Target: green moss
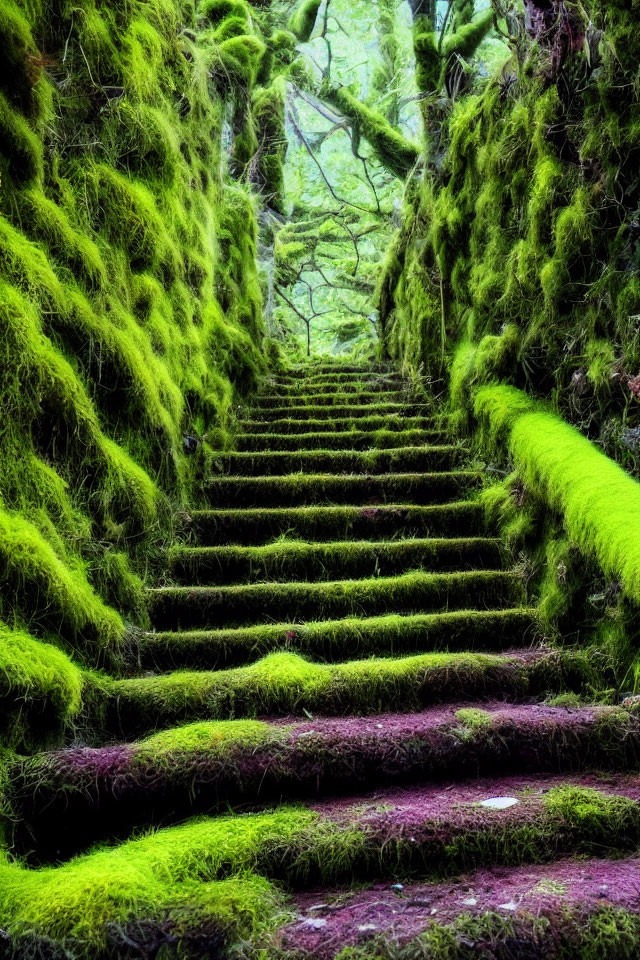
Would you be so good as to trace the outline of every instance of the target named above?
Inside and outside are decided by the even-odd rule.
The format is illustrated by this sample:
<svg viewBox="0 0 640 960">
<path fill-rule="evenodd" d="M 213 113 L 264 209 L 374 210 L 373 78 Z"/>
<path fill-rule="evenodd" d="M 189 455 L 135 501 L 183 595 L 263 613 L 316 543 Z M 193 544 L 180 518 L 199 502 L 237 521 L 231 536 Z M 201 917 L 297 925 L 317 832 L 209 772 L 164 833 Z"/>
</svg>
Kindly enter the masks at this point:
<svg viewBox="0 0 640 960">
<path fill-rule="evenodd" d="M 169 760 L 174 753 L 194 753 L 221 751 L 239 746 L 250 749 L 278 737 L 280 729 L 284 734 L 284 728 L 275 729 L 265 722 L 246 720 L 230 720 L 186 725 L 179 728 L 160 732 L 140 742 L 135 748 L 137 761 L 146 762 L 151 759 L 155 762 L 160 762 L 165 758 Z"/>
<path fill-rule="evenodd" d="M 290 434 L 267 433 L 246 434 L 237 442 L 242 451 L 256 451 L 267 447 L 272 450 L 287 450 L 319 448 L 324 449 L 349 449 L 354 450 L 370 448 L 389 449 L 396 447 L 418 446 L 424 444 L 428 446 L 433 445 L 435 441 L 443 440 L 447 438 L 443 431 L 435 430 L 408 429 L 389 430 L 383 428 L 370 432 L 365 429 L 357 429 L 355 428 L 339 432 L 321 430 L 315 431 L 303 431 Z"/>
<path fill-rule="evenodd" d="M 536 637 L 536 610 L 523 607 L 488 612 L 469 610 L 433 614 L 395 615 L 329 620 L 302 624 L 288 623 L 222 630 L 207 630 L 145 634 L 135 646 L 135 656 L 143 666 L 163 670 L 167 664 L 177 667 L 221 668 L 230 665 L 246 663 L 277 650 L 291 650 L 324 662 L 348 660 L 355 656 L 413 654 L 427 647 L 433 651 L 474 650 L 503 650 L 521 642 L 523 636 Z"/>
<path fill-rule="evenodd" d="M 2 707 L 2 720 L 0 728 L 4 743 L 10 746 L 30 744 L 40 741 L 55 741 L 64 723 L 78 713 L 82 703 L 83 674 L 79 667 L 64 653 L 50 644 L 38 641 L 24 631 L 12 629 L 0 623 L 0 703 Z"/>
<path fill-rule="evenodd" d="M 570 607 L 572 598 L 569 579 L 569 575 L 572 565 L 572 553 L 570 544 L 565 538 L 549 540 L 546 549 L 544 573 L 540 588 L 540 601 L 539 608 L 542 622 L 549 631 L 558 623 Z"/>
<path fill-rule="evenodd" d="M 475 21 L 458 24 L 458 29 L 447 36 L 444 40 L 442 47 L 442 53 L 445 57 L 458 56 L 464 58 L 470 58 L 476 51 L 483 39 L 487 36 L 493 25 L 494 15 L 492 10 L 486 10 Z"/>
<path fill-rule="evenodd" d="M 383 166 L 396 176 L 403 180 L 418 161 L 419 151 L 415 145 L 389 124 L 382 114 L 360 102 L 347 87 L 334 87 L 325 83 L 322 90 L 323 97 L 349 119 L 358 123 L 362 136 L 366 139 Z"/>
<path fill-rule="evenodd" d="M 481 507 L 473 501 L 463 500 L 443 505 L 379 505 L 374 512 L 354 506 L 321 506 L 285 508 L 272 507 L 240 510 L 197 510 L 190 513 L 186 529 L 201 543 L 230 545 L 236 543 L 244 545 L 267 543 L 283 535 L 297 539 L 317 541 L 357 538 L 372 534 L 381 539 L 393 539 L 400 534 L 428 536 L 455 535 L 480 535 L 483 531 Z"/>
<path fill-rule="evenodd" d="M 418 18 L 414 24 L 413 42 L 416 61 L 416 82 L 419 92 L 428 94 L 436 92 L 441 76 L 441 62 L 437 42 L 437 38 L 432 21 L 426 18 Z"/>
<path fill-rule="evenodd" d="M 362 576 L 368 573 L 383 575 L 403 573 L 408 569 L 424 569 L 432 572 L 453 569 L 498 568 L 502 560 L 501 545 L 490 538 L 449 537 L 445 538 L 415 538 L 397 541 L 359 540 L 310 543 L 287 538 L 268 545 L 254 547 L 236 546 L 173 548 L 168 559 L 173 576 L 181 582 L 195 583 L 237 583 L 264 580 L 336 580 L 342 577 Z"/>
<path fill-rule="evenodd" d="M 277 651 L 249 665 L 210 673 L 177 671 L 165 676 L 110 681 L 103 687 L 105 701 L 87 709 L 87 722 L 99 728 L 101 737 L 120 729 L 127 737 L 163 726 L 203 719 L 222 719 L 231 715 L 238 717 L 316 713 L 372 713 L 394 709 L 399 702 L 407 712 L 435 702 L 475 696 L 475 691 L 513 697 L 532 696 L 542 689 L 566 689 L 569 682 L 584 684 L 597 679 L 586 655 L 554 654 L 523 661 L 504 655 L 465 652 L 421 654 L 400 659 L 380 658 L 333 664 L 315 664 L 294 653 Z"/>
<path fill-rule="evenodd" d="M 515 941 L 520 951 L 543 951 L 548 958 L 578 956 L 583 960 L 596 960 L 606 957 L 634 960 L 640 940 L 640 921 L 634 912 L 616 907 L 600 906 L 587 914 L 582 910 L 563 909 L 561 926 L 555 927 L 555 902 L 549 911 L 543 909 L 535 916 L 521 913 L 515 918 L 492 912 L 475 916 L 464 910 L 451 923 L 431 922 L 423 933 L 401 944 L 393 937 L 377 936 L 371 942 L 341 950 L 336 960 L 413 960 L 417 957 L 441 960 L 467 960 L 470 943 L 490 943 L 493 951 L 509 951 Z M 554 900 L 562 902 L 561 890 L 551 890 Z"/>
<path fill-rule="evenodd" d="M 222 41 L 212 55 L 211 66 L 212 75 L 221 93 L 233 93 L 239 86 L 249 90 L 256 83 L 262 59 L 265 55 L 266 49 L 264 42 L 257 36 L 250 34 L 245 34 L 238 36 L 233 36 Z"/>
<path fill-rule="evenodd" d="M 605 340 L 594 340 L 588 342 L 586 352 L 587 378 L 595 388 L 610 389 L 612 380 L 616 372 L 614 368 L 615 362 L 615 356 L 613 344 Z"/>
<path fill-rule="evenodd" d="M 260 476 L 292 474 L 302 471 L 308 474 L 317 473 L 352 474 L 380 474 L 396 472 L 402 474 L 421 471 L 449 470 L 463 461 L 465 451 L 455 444 L 419 446 L 393 447 L 389 449 L 355 450 L 318 450 L 245 452 L 221 453 L 217 459 L 220 472 L 244 476 Z"/>
<path fill-rule="evenodd" d="M 487 522 L 491 529 L 498 529 L 506 542 L 512 549 L 521 547 L 536 527 L 536 515 L 527 501 L 527 491 L 523 487 L 518 475 L 514 473 L 510 475 L 502 482 L 485 487 L 480 493 L 479 501 L 484 511 Z"/>
<path fill-rule="evenodd" d="M 458 344 L 452 358 L 449 381 L 449 391 L 453 428 L 463 432 L 468 432 L 473 408 L 473 393 L 479 384 L 507 378 L 513 368 L 520 344 L 520 333 L 515 323 L 505 324 L 499 336 L 487 335 L 477 344 L 465 339 Z"/>
<path fill-rule="evenodd" d="M 0 48 L 2 65 L 0 69 L 0 84 L 3 90 L 8 91 L 11 103 L 27 116 L 33 116 L 38 106 L 38 92 L 34 89 L 39 79 L 39 71 L 36 65 L 38 51 L 27 16 L 13 0 L 9 0 L 3 6 L 0 16 Z"/>
<path fill-rule="evenodd" d="M 287 140 L 284 122 L 285 108 L 286 86 L 282 78 L 278 78 L 267 88 L 260 88 L 253 97 L 252 112 L 258 146 L 258 158 L 253 180 L 265 204 L 280 213 L 284 213 L 284 164 L 287 148 Z"/>
<path fill-rule="evenodd" d="M 4 94 L 0 92 L 0 148 L 3 154 L 0 170 L 4 168 L 11 178 L 19 183 L 26 183 L 41 178 L 43 170 L 43 148 L 39 138 L 21 112 L 12 108 Z"/>
<path fill-rule="evenodd" d="M 485 729 L 493 724 L 493 718 L 487 711 L 476 708 L 464 708 L 456 711 L 456 717 L 464 726 L 474 730 L 480 730 Z"/>
<path fill-rule="evenodd" d="M 1 885 L 0 912 L 6 932 L 20 949 L 20 944 L 54 941 L 86 956 L 120 957 L 131 941 L 126 935 L 140 924 L 170 930 L 173 937 L 188 944 L 191 937 L 196 949 L 208 940 L 247 940 L 267 930 L 280 899 L 271 884 L 258 876 L 237 876 L 213 881 L 208 878 L 224 872 L 224 861 L 230 854 L 240 873 L 242 860 L 255 861 L 258 845 L 274 836 L 258 823 L 245 825 L 243 840 L 231 854 L 235 831 L 229 829 L 221 847 L 223 821 L 196 824 L 174 837 L 170 832 L 153 835 L 111 851 L 96 852 L 58 869 L 29 871 L 7 861 L 0 862 Z M 207 840 L 219 851 L 213 858 L 204 851 Z M 283 816 L 281 826 L 289 822 Z"/>
<path fill-rule="evenodd" d="M 0 508 L 0 565 L 5 586 L 2 609 L 3 616 L 10 615 L 20 603 L 36 622 L 59 630 L 68 647 L 78 645 L 84 657 L 114 654 L 123 634 L 122 622 L 116 611 L 107 607 L 91 589 L 81 566 L 71 567 L 64 557 L 60 557 L 35 526 L 16 514 Z"/>
<path fill-rule="evenodd" d="M 321 0 L 300 0 L 293 14 L 289 20 L 288 25 L 289 30 L 295 35 L 299 42 L 305 43 L 309 41 L 313 32 L 318 14 L 321 4 Z"/>
<path fill-rule="evenodd" d="M 628 596 L 636 602 L 640 600 L 640 549 L 634 532 L 640 522 L 640 485 L 578 432 L 555 415 L 539 408 L 522 392 L 503 386 L 490 386 L 479 389 L 474 406 L 477 414 L 487 422 L 494 437 L 502 434 L 526 480 L 545 502 L 560 512 L 571 540 L 596 558 L 606 574 L 619 579 Z"/>
<path fill-rule="evenodd" d="M 207 22 L 211 25 L 217 25 L 229 19 L 240 20 L 246 28 L 250 21 L 251 15 L 251 6 L 244 0 L 202 0 L 198 9 L 198 14 L 200 19 Z"/>
<path fill-rule="evenodd" d="M 463 571 L 450 573 L 411 572 L 396 576 L 377 576 L 344 580 L 252 583 L 227 586 L 191 588 L 183 587 L 162 587 L 149 592 L 149 606 L 154 624 L 162 623 L 166 628 L 208 625 L 238 626 L 276 617 L 294 620 L 307 620 L 313 618 L 351 616 L 365 609 L 371 616 L 393 612 L 416 613 L 447 608 L 468 609 L 487 604 L 500 605 L 519 602 L 523 597 L 523 582 L 518 572 L 498 570 Z"/>
<path fill-rule="evenodd" d="M 274 811 L 194 821 L 131 840 L 115 848 L 97 849 L 62 866 L 28 870 L 14 862 L 0 859 L 0 916 L 3 927 L 15 943 L 28 936 L 47 938 L 69 949 L 83 949 L 85 956 L 118 956 L 118 931 L 127 932 L 133 924 L 166 924 L 177 937 L 195 934 L 205 915 L 218 936 L 254 939 L 270 930 L 281 902 L 267 878 L 284 876 L 292 887 L 374 876 L 391 867 L 404 873 L 433 876 L 447 876 L 472 862 L 522 863 L 601 842 L 619 849 L 631 849 L 638 839 L 640 807 L 636 801 L 577 786 L 555 788 L 542 798 L 523 795 L 524 822 L 505 825 L 485 822 L 474 830 L 452 830 L 450 822 L 424 819 L 424 840 L 410 844 L 370 829 L 366 819 L 377 806 L 352 807 L 349 819 L 327 817 L 311 809 L 283 806 Z"/>
<path fill-rule="evenodd" d="M 546 811 L 551 818 L 557 818 L 595 843 L 610 841 L 612 833 L 620 837 L 636 834 L 640 823 L 640 808 L 637 802 L 625 796 L 607 795 L 595 789 L 567 786 L 552 789 L 546 794 L 544 802 Z"/>
<path fill-rule="evenodd" d="M 581 695 L 574 692 L 568 692 L 564 693 L 549 697 L 544 701 L 548 705 L 554 707 L 576 708 L 584 705 L 584 699 Z"/>
<path fill-rule="evenodd" d="M 1 616 L 51 645 L 52 669 L 43 658 L 43 678 L 62 665 L 60 646 L 87 666 L 117 666 L 123 647 L 124 619 L 146 626 L 143 586 L 159 544 L 171 536 L 170 514 L 192 497 L 209 455 L 204 443 L 192 459 L 183 454 L 183 434 L 211 435 L 227 446 L 235 390 L 251 387 L 264 363 L 258 346 L 262 335 L 261 294 L 257 270 L 255 211 L 246 191 L 228 186 L 222 144 L 230 88 L 216 87 L 211 65 L 223 63 L 247 84 L 248 100 L 265 48 L 247 3 L 203 5 L 197 21 L 193 4 L 169 0 L 133 6 L 16 4 L 10 0 L 0 12 L 0 310 L 3 320 L 0 458 L 0 561 L 5 585 Z M 49 725 L 57 730 L 65 714 L 52 684 Z M 232 15 L 244 28 L 212 36 Z M 64 686 L 71 711 L 76 703 L 71 686 Z"/>
</svg>

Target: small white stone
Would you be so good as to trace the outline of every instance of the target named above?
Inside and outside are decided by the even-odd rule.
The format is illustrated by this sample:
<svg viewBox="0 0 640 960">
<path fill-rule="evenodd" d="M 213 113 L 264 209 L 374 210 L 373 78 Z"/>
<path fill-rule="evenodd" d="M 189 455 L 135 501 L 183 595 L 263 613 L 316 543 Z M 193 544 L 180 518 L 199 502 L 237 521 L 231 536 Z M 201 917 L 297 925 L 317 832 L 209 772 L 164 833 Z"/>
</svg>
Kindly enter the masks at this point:
<svg viewBox="0 0 640 960">
<path fill-rule="evenodd" d="M 313 918 L 306 918 L 302 923 L 302 925 L 312 929 L 321 929 L 326 926 L 328 922 L 326 919 L 320 918 L 315 919 Z"/>
<path fill-rule="evenodd" d="M 366 924 L 362 924 L 358 926 L 358 932 L 366 932 L 373 931 L 377 929 L 376 925 L 372 923 L 368 923 Z"/>
<path fill-rule="evenodd" d="M 431 917 L 432 916 L 436 914 L 437 914 L 438 911 L 437 908 L 432 908 L 430 912 Z"/>
<path fill-rule="evenodd" d="M 483 800 L 480 805 L 487 808 L 502 810 L 503 809 L 507 809 L 516 805 L 519 803 L 519 799 L 512 797 L 494 797 Z"/>
<path fill-rule="evenodd" d="M 466 906 L 473 906 L 477 905 L 477 899 L 473 897 L 468 897 L 462 901 L 462 904 Z"/>
<path fill-rule="evenodd" d="M 510 901 L 507 903 L 499 905 L 499 908 L 504 910 L 513 911 L 517 910 L 517 905 L 514 901 Z"/>
</svg>

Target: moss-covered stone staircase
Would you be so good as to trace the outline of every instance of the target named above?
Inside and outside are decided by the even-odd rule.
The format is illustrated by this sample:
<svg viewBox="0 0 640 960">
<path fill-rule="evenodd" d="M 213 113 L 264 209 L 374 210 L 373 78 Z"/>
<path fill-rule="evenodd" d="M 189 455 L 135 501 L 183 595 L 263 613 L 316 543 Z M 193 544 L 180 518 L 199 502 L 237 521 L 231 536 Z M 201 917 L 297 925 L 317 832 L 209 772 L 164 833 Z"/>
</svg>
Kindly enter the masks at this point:
<svg viewBox="0 0 640 960">
<path fill-rule="evenodd" d="M 244 421 L 235 452 L 220 453 L 206 491 L 211 507 L 191 512 L 185 544 L 170 551 L 168 582 L 149 593 L 153 631 L 139 638 L 131 649 L 131 676 L 107 684 L 96 697 L 93 746 L 79 745 L 29 758 L 13 771 L 17 847 L 39 861 L 62 859 L 98 840 L 118 842 L 49 872 L 76 924 L 104 924 L 103 956 L 219 957 L 233 944 L 246 957 L 258 942 L 269 957 L 350 957 L 520 958 L 634 956 L 605 946 L 640 943 L 637 848 L 640 844 L 640 723 L 622 708 L 562 705 L 568 692 L 580 693 L 599 678 L 587 653 L 542 643 L 521 573 L 486 526 L 476 494 L 481 478 L 462 445 L 451 441 L 435 403 L 390 371 L 318 366 L 268 380 Z M 154 825 L 165 829 L 132 841 L 132 831 Z M 108 922 L 114 902 L 121 908 L 119 924 Z"/>
</svg>

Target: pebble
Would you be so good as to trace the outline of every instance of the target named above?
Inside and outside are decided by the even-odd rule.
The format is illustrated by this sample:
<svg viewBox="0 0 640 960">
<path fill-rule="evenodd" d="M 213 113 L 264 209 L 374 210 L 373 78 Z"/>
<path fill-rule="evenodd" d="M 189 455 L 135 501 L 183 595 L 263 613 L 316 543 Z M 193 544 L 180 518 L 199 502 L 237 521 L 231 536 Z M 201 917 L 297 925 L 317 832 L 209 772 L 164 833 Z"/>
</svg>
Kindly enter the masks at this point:
<svg viewBox="0 0 640 960">
<path fill-rule="evenodd" d="M 494 797 L 483 800 L 480 805 L 486 808 L 496 809 L 500 810 L 507 809 L 516 805 L 520 802 L 518 799 L 513 797 Z"/>
</svg>

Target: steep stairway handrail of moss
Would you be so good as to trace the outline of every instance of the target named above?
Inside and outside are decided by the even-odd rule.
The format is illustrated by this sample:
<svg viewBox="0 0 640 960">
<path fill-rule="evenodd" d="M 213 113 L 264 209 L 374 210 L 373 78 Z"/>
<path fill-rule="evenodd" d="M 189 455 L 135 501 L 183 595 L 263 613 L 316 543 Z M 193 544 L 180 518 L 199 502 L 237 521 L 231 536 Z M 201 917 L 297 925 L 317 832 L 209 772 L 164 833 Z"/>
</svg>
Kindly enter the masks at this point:
<svg viewBox="0 0 640 960">
<path fill-rule="evenodd" d="M 640 484 L 578 431 L 543 404 L 528 397 L 526 393 L 508 385 L 494 383 L 478 388 L 474 400 L 474 413 L 493 441 L 506 446 L 526 481 L 549 506 L 562 514 L 568 535 L 586 552 L 595 556 L 604 573 L 619 579 L 625 594 L 633 601 L 640 604 Z"/>
</svg>

